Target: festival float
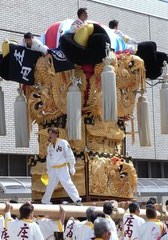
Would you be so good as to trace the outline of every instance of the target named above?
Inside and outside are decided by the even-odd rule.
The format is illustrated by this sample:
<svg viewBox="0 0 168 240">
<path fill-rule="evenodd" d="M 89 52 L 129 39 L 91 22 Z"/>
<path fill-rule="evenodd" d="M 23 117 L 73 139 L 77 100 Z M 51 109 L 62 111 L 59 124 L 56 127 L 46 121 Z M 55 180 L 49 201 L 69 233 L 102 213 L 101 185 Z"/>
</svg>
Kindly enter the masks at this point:
<svg viewBox="0 0 168 240">
<path fill-rule="evenodd" d="M 71 177 L 84 201 L 109 199 L 126 200 L 133 199 L 137 184 L 137 174 L 130 157 L 126 156 L 125 135 L 125 125 L 127 121 L 131 121 L 133 127 L 133 111 L 137 106 L 137 114 L 140 146 L 151 146 L 149 115 L 149 104 L 145 96 L 146 86 L 146 78 L 155 79 L 162 74 L 163 63 L 168 61 L 166 53 L 158 52 L 155 42 L 140 42 L 135 52 L 130 52 L 126 45 L 121 44 L 122 40 L 113 33 L 106 27 L 95 23 L 91 23 L 80 28 L 75 34 L 69 33 L 70 22 L 66 20 L 50 26 L 45 35 L 45 44 L 51 49 L 50 54 L 43 56 L 38 52 L 32 51 L 9 41 L 5 40 L 2 46 L 2 52 L 0 66 L 0 76 L 6 80 L 11 80 L 19 82 L 18 96 L 14 104 L 15 116 L 15 129 L 16 147 L 29 147 L 29 131 L 31 131 L 31 124 L 38 124 L 39 155 L 30 158 L 32 181 L 32 200 L 36 202 L 40 201 L 44 193 L 47 182 L 46 167 L 46 154 L 48 142 L 47 128 L 54 126 L 59 128 L 60 138 L 67 139 L 71 146 L 76 158 L 76 175 Z M 59 184 L 52 197 L 54 201 L 67 198 L 67 194 Z M 5 119 L 1 116 L 1 135 L 5 135 L 2 131 L 5 127 Z M 134 130 L 132 130 L 132 140 L 134 143 Z M 3 104 L 3 94 L 1 90 L 1 99 Z M 137 94 L 140 95 L 136 104 Z M 2 114 L 4 108 L 0 106 Z"/>
</svg>

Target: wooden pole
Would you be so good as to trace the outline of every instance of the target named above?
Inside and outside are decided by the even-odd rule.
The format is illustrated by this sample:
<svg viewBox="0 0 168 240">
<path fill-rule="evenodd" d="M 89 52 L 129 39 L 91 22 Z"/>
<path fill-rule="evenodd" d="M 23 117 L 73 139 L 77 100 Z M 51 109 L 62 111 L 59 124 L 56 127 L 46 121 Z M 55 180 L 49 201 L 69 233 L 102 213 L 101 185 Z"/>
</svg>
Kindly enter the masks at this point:
<svg viewBox="0 0 168 240">
<path fill-rule="evenodd" d="M 43 215 L 53 219 L 59 219 L 61 214 L 60 205 L 51 205 L 37 204 L 33 204 L 34 208 L 34 216 Z M 77 218 L 80 217 L 86 217 L 86 211 L 89 206 L 85 206 L 65 205 L 61 205 L 66 214 L 66 219 L 68 219 L 71 217 Z M 112 217 L 114 220 L 117 219 L 122 219 L 122 218 L 125 213 L 129 214 L 130 213 L 123 208 L 118 208 L 115 210 L 113 210 Z M 12 208 L 11 213 L 16 215 L 19 216 L 19 208 L 20 208 L 22 204 L 11 204 Z M 163 212 L 158 212 L 157 210 L 157 214 L 159 219 L 164 220 L 167 216 L 167 214 Z M 146 216 L 146 211 L 145 209 L 141 209 L 140 212 L 140 217 L 144 218 L 145 220 Z M 5 205 L 4 203 L 0 203 L 0 214 L 4 214 Z M 95 205 L 96 211 L 101 211 L 104 209 L 101 207 L 96 207 Z"/>
</svg>

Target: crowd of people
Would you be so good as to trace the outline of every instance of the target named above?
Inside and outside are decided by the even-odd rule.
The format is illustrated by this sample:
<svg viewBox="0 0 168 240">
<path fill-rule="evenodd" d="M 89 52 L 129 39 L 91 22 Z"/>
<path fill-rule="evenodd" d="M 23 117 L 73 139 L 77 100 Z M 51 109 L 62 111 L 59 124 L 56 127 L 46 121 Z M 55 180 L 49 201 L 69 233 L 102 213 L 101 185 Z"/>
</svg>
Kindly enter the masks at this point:
<svg viewBox="0 0 168 240">
<path fill-rule="evenodd" d="M 103 207 L 103 212 L 97 211 L 92 207 L 87 209 L 86 214 L 87 220 L 82 222 L 77 221 L 79 220 L 70 219 L 67 223 L 64 235 L 64 239 L 77 239 L 84 240 L 88 239 L 121 240 L 164 240 L 168 239 L 168 233 L 167 229 L 166 222 L 162 222 L 158 219 L 157 215 L 157 211 L 155 205 L 154 198 L 152 198 L 147 202 L 146 209 L 146 218 L 145 216 L 146 222 L 140 215 L 140 207 L 137 202 L 133 202 L 129 204 L 127 210 L 121 219 L 114 222 L 112 218 L 111 218 L 113 210 L 113 205 L 111 201 L 105 201 Z"/>
<path fill-rule="evenodd" d="M 140 205 L 136 202 L 132 202 L 128 204 L 128 208 L 123 216 L 119 218 L 116 222 L 112 219 L 113 211 L 115 211 L 113 201 L 105 201 L 103 205 L 102 211 L 98 210 L 95 206 L 88 207 L 86 211 L 86 219 L 75 219 L 72 217 L 65 221 L 66 217 L 66 213 L 61 205 L 60 206 L 61 211 L 59 219 L 55 220 L 50 219 L 44 216 L 37 216 L 34 213 L 34 206 L 29 202 L 24 203 L 19 209 L 19 216 L 11 215 L 12 207 L 11 203 L 6 202 L 4 212 L 0 217 L 0 222 L 1 240 L 48 240 L 97 240 L 144 240 L 168 240 L 168 233 L 166 223 L 159 220 L 157 216 L 157 211 L 155 207 L 155 203 L 153 198 L 150 198 L 146 205 L 146 220 L 139 216 L 140 214 Z"/>
</svg>

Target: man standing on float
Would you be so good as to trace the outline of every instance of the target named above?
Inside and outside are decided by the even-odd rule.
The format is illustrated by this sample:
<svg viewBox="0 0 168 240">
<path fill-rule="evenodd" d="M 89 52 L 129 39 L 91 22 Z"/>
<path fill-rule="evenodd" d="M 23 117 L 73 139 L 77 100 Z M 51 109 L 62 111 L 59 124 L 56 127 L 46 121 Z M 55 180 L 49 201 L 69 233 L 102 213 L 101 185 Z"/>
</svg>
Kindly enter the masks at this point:
<svg viewBox="0 0 168 240">
<path fill-rule="evenodd" d="M 47 151 L 47 156 L 46 160 L 48 177 L 49 177 L 48 185 L 47 185 L 45 193 L 41 201 L 44 204 L 52 204 L 50 201 L 52 195 L 54 191 L 54 190 L 58 184 L 60 182 L 63 187 L 69 196 L 77 205 L 81 205 L 81 199 L 77 190 L 71 179 L 70 174 L 73 175 L 75 174 L 75 163 L 76 163 L 74 155 L 70 146 L 67 141 L 59 138 L 59 130 L 56 128 L 51 128 L 50 131 L 50 142 Z M 70 167 L 67 166 L 69 165 Z"/>
<path fill-rule="evenodd" d="M 70 31 L 72 33 L 74 33 L 80 28 L 84 25 L 88 23 L 86 21 L 88 18 L 87 8 L 81 8 L 79 9 L 78 9 L 77 13 L 78 19 L 73 22 L 71 26 Z"/>
</svg>

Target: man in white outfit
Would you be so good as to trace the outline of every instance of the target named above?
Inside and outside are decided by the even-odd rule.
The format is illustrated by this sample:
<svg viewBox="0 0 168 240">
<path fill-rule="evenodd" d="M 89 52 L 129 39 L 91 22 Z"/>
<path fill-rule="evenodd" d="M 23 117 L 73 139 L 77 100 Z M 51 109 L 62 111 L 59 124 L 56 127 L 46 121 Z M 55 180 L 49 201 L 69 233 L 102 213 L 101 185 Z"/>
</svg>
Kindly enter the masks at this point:
<svg viewBox="0 0 168 240">
<path fill-rule="evenodd" d="M 52 133 L 51 134 L 51 141 L 49 144 L 47 151 L 47 156 L 46 160 L 48 177 L 49 177 L 48 185 L 47 185 L 45 193 L 41 201 L 44 204 L 51 204 L 50 200 L 55 188 L 58 185 L 59 181 L 69 196 L 77 205 L 81 205 L 81 199 L 77 190 L 71 179 L 70 174 L 73 175 L 75 174 L 75 163 L 76 163 L 74 155 L 70 146 L 68 142 L 65 140 L 58 138 L 59 136 L 59 130 L 56 128 L 51 128 Z"/>
<path fill-rule="evenodd" d="M 111 232 L 110 224 L 108 220 L 100 217 L 101 218 L 97 218 L 94 223 L 94 230 L 95 236 L 95 240 L 110 240 Z"/>
<path fill-rule="evenodd" d="M 75 238 L 73 239 L 79 240 L 77 239 L 83 240 L 90 239 L 94 238 L 94 232 L 93 227 L 94 229 L 94 225 L 91 221 L 92 216 L 96 209 L 95 207 L 90 207 L 86 210 L 86 214 L 87 220 L 80 222 L 81 223 L 77 225 L 79 226 L 77 227 L 75 232 L 74 233 Z"/>
<path fill-rule="evenodd" d="M 65 212 L 61 205 L 60 204 L 61 216 L 60 214 L 60 219 L 54 220 L 44 217 L 45 216 L 35 218 L 34 220 L 39 226 L 42 234 L 44 238 L 44 240 L 55 240 L 54 232 L 55 234 L 55 231 L 58 235 L 58 233 L 62 233 L 61 235 L 63 236 L 64 229 L 65 213 Z"/>
<path fill-rule="evenodd" d="M 5 217 L 6 225 L 6 230 L 2 236 L 2 239 L 17 240 L 44 240 L 44 238 L 37 223 L 33 222 L 33 212 L 34 208 L 32 204 L 29 201 L 21 206 L 19 210 L 20 214 L 20 220 L 15 220 L 11 218 L 11 214 L 10 212 L 11 206 L 8 202 L 6 209 Z M 6 239 L 4 236 L 5 233 Z"/>
<path fill-rule="evenodd" d="M 29 33 L 25 33 L 24 36 L 23 42 L 23 46 L 35 51 L 38 51 L 45 55 L 48 53 L 49 48 L 45 45 L 43 45 L 41 41 L 33 36 L 32 33 L 28 32 Z"/>
<path fill-rule="evenodd" d="M 146 216 L 148 220 L 143 224 L 141 226 L 137 240 L 168 240 L 168 233 L 166 225 L 163 223 L 158 219 L 157 218 L 157 212 L 154 206 L 152 205 L 148 205 L 146 209 Z"/>
<path fill-rule="evenodd" d="M 64 240 L 78 240 L 78 238 L 76 236 L 76 232 L 79 227 L 80 223 L 80 221 L 76 219 L 75 219 L 72 217 L 71 216 L 67 222 L 64 233 Z"/>
<path fill-rule="evenodd" d="M 123 224 L 124 240 L 133 240 L 138 239 L 139 232 L 141 229 L 142 224 L 145 222 L 143 218 L 139 217 L 140 212 L 140 208 L 138 203 L 134 202 L 129 204 L 129 213 L 131 214 L 125 214 L 123 217 Z M 144 240 L 143 237 L 142 239 Z"/>
<path fill-rule="evenodd" d="M 74 33 L 80 28 L 84 25 L 87 24 L 86 21 L 88 17 L 87 8 L 81 8 L 79 9 L 78 9 L 77 13 L 78 19 L 73 22 L 71 26 L 70 31 L 72 33 Z"/>
<path fill-rule="evenodd" d="M 0 217 L 0 239 L 3 239 L 1 238 L 4 228 L 4 218 L 1 214 Z"/>
<path fill-rule="evenodd" d="M 64 229 L 61 221 L 59 220 L 55 221 L 44 217 L 39 217 L 34 220 L 39 226 L 42 234 L 44 238 L 44 240 L 55 240 L 54 233 L 55 232 L 62 232 L 63 234 Z"/>
<path fill-rule="evenodd" d="M 117 230 L 116 227 L 115 223 L 112 219 L 111 216 L 113 208 L 112 202 L 108 201 L 105 201 L 103 207 L 103 211 L 105 215 L 105 218 L 109 221 L 111 229 L 111 233 L 110 240 L 118 240 Z"/>
<path fill-rule="evenodd" d="M 118 24 L 120 23 L 116 20 L 111 20 L 109 23 L 109 28 L 116 34 L 121 38 L 123 39 L 127 46 L 127 49 L 134 53 L 135 52 L 137 51 L 138 43 L 135 39 L 132 38 L 127 35 L 126 35 L 118 29 Z"/>
</svg>

